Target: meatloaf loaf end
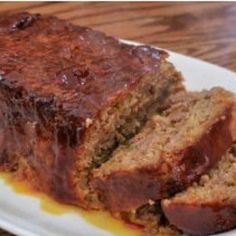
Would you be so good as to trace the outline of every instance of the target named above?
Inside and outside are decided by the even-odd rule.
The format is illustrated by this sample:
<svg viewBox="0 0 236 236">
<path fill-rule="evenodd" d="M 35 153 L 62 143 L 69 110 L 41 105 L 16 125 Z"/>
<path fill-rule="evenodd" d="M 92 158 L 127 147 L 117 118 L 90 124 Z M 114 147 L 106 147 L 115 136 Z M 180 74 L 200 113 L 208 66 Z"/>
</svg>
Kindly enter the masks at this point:
<svg viewBox="0 0 236 236">
<path fill-rule="evenodd" d="M 163 211 L 170 222 L 187 233 L 194 235 L 207 235 L 231 229 L 236 227 L 236 150 L 236 146 L 235 144 L 222 159 L 216 168 L 212 169 L 209 174 L 202 176 L 199 182 L 190 187 L 185 191 L 176 195 L 173 198 L 164 200 L 162 202 Z"/>
<path fill-rule="evenodd" d="M 125 144 L 117 148 L 110 159 L 99 168 L 93 170 L 93 181 L 91 182 L 100 194 L 100 199 L 107 207 L 113 211 L 123 211 L 132 210 L 146 203 L 150 200 L 158 200 L 172 195 L 184 189 L 214 166 L 232 143 L 232 138 L 230 130 L 230 126 L 232 115 L 232 108 L 234 101 L 232 94 L 220 88 L 214 88 L 209 91 L 205 91 L 191 94 L 183 93 L 182 98 L 165 111 L 162 116 L 158 115 L 154 116 L 137 135 Z"/>
<path fill-rule="evenodd" d="M 14 15 L 0 15 L 0 98 L 1 116 L 0 125 L 1 129 L 0 142 L 1 151 L 0 160 L 0 169 L 6 171 L 14 171 L 15 175 L 25 179 L 35 187 L 50 194 L 59 200 L 81 206 L 85 208 L 101 208 L 100 204 L 88 183 L 88 176 L 92 169 L 100 165 L 108 159 L 110 153 L 116 146 L 132 136 L 141 128 L 151 114 L 162 109 L 170 94 L 174 94 L 183 88 L 181 76 L 166 59 L 168 55 L 164 52 L 145 45 L 139 46 L 127 45 L 114 38 L 88 28 L 76 26 L 54 17 L 25 13 L 18 13 Z"/>
</svg>

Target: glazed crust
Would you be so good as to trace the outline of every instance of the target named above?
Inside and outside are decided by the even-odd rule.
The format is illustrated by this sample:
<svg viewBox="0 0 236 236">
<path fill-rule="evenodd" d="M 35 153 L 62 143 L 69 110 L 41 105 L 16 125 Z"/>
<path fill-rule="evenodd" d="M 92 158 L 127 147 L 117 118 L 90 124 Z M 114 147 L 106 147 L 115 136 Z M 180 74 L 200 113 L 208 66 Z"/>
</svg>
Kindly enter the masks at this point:
<svg viewBox="0 0 236 236">
<path fill-rule="evenodd" d="M 149 199 L 156 200 L 168 197 L 184 189 L 214 166 L 225 152 L 232 142 L 232 138 L 230 130 L 230 126 L 232 115 L 232 109 L 227 109 L 212 126 L 209 130 L 204 133 L 200 139 L 190 146 L 178 153 L 163 153 L 162 159 L 164 160 L 163 165 L 153 166 L 142 168 L 142 166 L 136 170 L 131 172 L 120 171 L 112 172 L 104 176 L 99 174 L 99 170 L 95 175 L 95 179 L 93 184 L 100 193 L 101 199 L 108 208 L 114 211 L 120 211 L 130 209 L 134 209 L 148 202 Z M 166 165 L 165 159 L 169 156 L 173 157 L 170 166 Z"/>
<path fill-rule="evenodd" d="M 152 75 L 158 72 L 161 59 L 167 56 L 165 52 L 157 50 L 148 46 L 132 46 L 121 43 L 113 37 L 109 37 L 104 34 L 85 27 L 76 26 L 55 17 L 43 17 L 38 14 L 33 15 L 28 13 L 19 13 L 11 16 L 2 15 L 0 18 L 0 47 L 1 51 L 0 58 L 0 89 L 8 90 L 4 95 L 9 95 L 9 91 L 13 92 L 17 98 L 24 97 L 24 105 L 27 106 L 33 102 L 35 107 L 38 111 L 40 118 L 47 119 L 47 129 L 53 130 L 56 122 L 61 125 L 65 130 L 69 123 L 71 127 L 69 131 L 74 139 L 69 142 L 82 143 L 86 127 L 86 119 L 95 119 L 99 117 L 100 112 L 117 100 L 118 97 L 124 96 L 146 75 Z"/>
<path fill-rule="evenodd" d="M 88 28 L 76 26 L 54 17 L 25 13 L 18 13 L 14 15 L 0 15 L 0 80 L 1 132 L 0 142 L 1 148 L 0 169 L 11 171 L 18 169 L 18 173 L 23 179 L 27 178 L 39 188 L 64 201 L 87 206 L 81 203 L 83 196 L 76 196 L 76 173 L 72 170 L 77 162 L 83 166 L 86 160 L 83 147 L 85 136 L 92 132 L 85 121 L 89 120 L 99 120 L 101 113 L 118 100 L 129 95 L 130 91 L 146 76 L 154 76 L 158 74 L 161 61 L 167 57 L 166 53 L 147 46 L 132 46 L 125 44 L 114 38 Z"/>
<path fill-rule="evenodd" d="M 112 37 L 109 37 L 104 34 L 85 27 L 76 26 L 55 17 L 43 17 L 37 14 L 33 15 L 26 13 L 21 13 L 14 15 L 0 17 L 0 46 L 1 50 L 0 59 L 0 63 L 1 87 L 5 85 L 9 89 L 18 89 L 19 94 L 23 90 L 29 92 L 25 95 L 25 99 L 35 99 L 43 106 L 50 106 L 50 111 L 61 115 L 64 121 L 66 116 L 72 121 L 76 121 L 81 134 L 84 129 L 86 119 L 98 116 L 99 112 L 114 101 L 118 97 L 126 93 L 146 75 L 152 75 L 158 72 L 161 59 L 167 56 L 165 52 L 157 50 L 148 46 L 133 46 L 124 44 Z"/>
<path fill-rule="evenodd" d="M 216 199 L 216 201 L 208 204 L 204 204 L 200 205 L 196 203 L 197 204 L 173 203 L 169 204 L 168 200 L 165 200 L 162 204 L 162 208 L 164 212 L 170 223 L 178 227 L 178 228 L 191 235 L 207 235 L 220 232 L 231 229 L 236 227 L 236 202 L 230 204 L 218 203 Z"/>
</svg>

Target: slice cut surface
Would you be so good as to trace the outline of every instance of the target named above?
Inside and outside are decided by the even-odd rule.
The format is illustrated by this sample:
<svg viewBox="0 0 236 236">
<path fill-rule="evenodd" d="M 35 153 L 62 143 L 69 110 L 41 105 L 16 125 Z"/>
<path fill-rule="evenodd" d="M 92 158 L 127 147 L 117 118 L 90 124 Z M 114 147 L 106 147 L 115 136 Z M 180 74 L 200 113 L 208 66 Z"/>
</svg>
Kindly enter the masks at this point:
<svg viewBox="0 0 236 236">
<path fill-rule="evenodd" d="M 232 115 L 233 98 L 231 94 L 220 88 L 215 88 L 209 91 L 204 91 L 200 93 L 183 93 L 180 98 L 176 98 L 176 100 L 171 107 L 166 110 L 162 116 L 155 115 L 138 134 L 126 144 L 116 150 L 110 160 L 94 171 L 93 176 L 93 185 L 100 194 L 100 198 L 108 208 L 117 211 L 130 209 L 134 209 L 146 203 L 150 200 L 156 200 L 173 195 L 175 193 L 184 189 L 208 170 L 215 164 L 227 149 L 232 142 L 231 134 L 229 129 Z"/>
</svg>

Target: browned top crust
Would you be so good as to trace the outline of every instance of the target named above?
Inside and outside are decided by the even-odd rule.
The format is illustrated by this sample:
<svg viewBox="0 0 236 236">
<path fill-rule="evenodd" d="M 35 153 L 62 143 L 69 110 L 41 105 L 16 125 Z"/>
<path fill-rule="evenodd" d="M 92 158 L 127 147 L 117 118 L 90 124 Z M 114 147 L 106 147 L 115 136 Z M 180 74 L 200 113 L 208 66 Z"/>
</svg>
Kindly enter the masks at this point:
<svg viewBox="0 0 236 236">
<path fill-rule="evenodd" d="M 55 17 L 47 16 L 42 16 L 38 14 L 33 15 L 28 13 L 19 13 L 14 15 L 6 15 L 0 17 L 0 73 L 1 78 L 0 86 L 6 86 L 12 89 L 18 88 L 21 92 L 18 94 L 24 94 L 23 87 L 27 92 L 29 99 L 35 98 L 42 103 L 52 106 L 53 110 L 63 110 L 63 117 L 69 117 L 83 126 L 86 118 L 92 118 L 99 114 L 100 110 L 111 103 L 119 96 L 126 93 L 136 83 L 144 76 L 153 75 L 158 72 L 161 59 L 168 55 L 149 46 L 133 46 L 125 44 L 112 37 L 107 36 L 100 32 L 94 31 L 89 28 L 76 26 Z"/>
</svg>

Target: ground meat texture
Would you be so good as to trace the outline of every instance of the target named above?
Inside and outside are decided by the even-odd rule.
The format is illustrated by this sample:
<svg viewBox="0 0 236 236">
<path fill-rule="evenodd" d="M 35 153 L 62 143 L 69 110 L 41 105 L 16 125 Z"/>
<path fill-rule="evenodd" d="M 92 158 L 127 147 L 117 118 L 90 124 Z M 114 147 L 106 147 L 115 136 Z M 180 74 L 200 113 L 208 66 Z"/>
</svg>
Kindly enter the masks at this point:
<svg viewBox="0 0 236 236">
<path fill-rule="evenodd" d="M 155 115 L 136 136 L 114 151 L 112 157 L 99 168 L 93 170 L 93 177 L 92 184 L 100 194 L 100 198 L 108 208 L 113 211 L 132 210 L 153 200 L 153 201 L 171 196 L 187 187 L 210 169 L 216 164 L 232 142 L 232 137 L 230 129 L 232 118 L 232 108 L 234 104 L 234 100 L 233 95 L 221 88 L 214 88 L 210 90 L 197 93 L 184 93 L 175 99 L 177 100 L 160 115 Z"/>
</svg>

